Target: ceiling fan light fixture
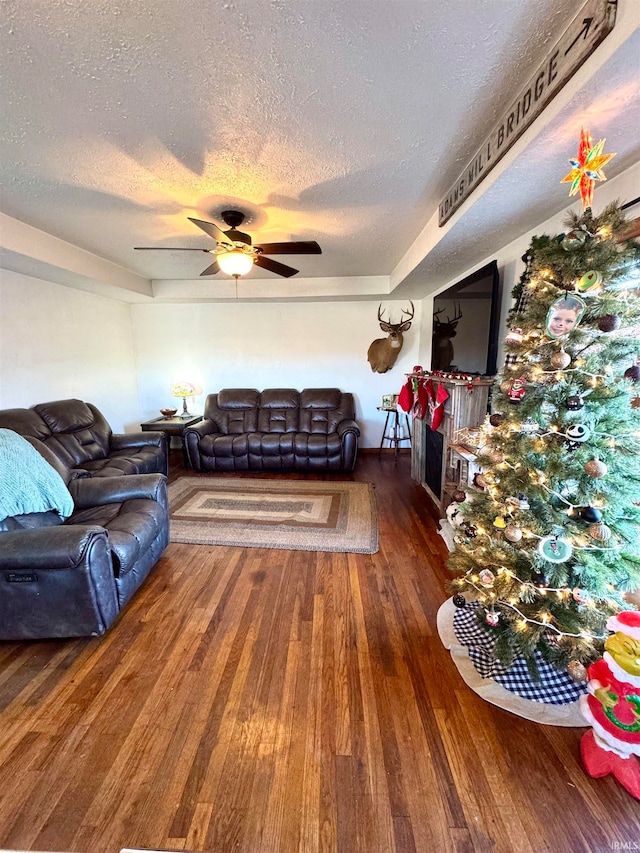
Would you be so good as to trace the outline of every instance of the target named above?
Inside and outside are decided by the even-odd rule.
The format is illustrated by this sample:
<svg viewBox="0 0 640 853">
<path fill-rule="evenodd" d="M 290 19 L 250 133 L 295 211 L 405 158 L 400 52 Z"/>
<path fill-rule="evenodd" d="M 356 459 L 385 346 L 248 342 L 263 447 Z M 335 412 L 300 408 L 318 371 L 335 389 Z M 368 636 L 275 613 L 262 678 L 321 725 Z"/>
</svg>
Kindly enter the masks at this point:
<svg viewBox="0 0 640 853">
<path fill-rule="evenodd" d="M 217 256 L 218 265 L 223 272 L 236 278 L 249 272 L 253 265 L 254 259 L 252 255 L 236 248 L 219 254 Z"/>
</svg>

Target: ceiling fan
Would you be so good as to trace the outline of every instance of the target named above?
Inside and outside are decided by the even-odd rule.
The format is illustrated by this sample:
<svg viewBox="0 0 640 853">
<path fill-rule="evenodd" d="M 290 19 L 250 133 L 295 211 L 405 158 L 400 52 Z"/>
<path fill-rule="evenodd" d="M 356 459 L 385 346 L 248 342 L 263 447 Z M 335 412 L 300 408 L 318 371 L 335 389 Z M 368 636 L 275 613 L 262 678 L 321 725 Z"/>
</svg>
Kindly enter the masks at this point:
<svg viewBox="0 0 640 853">
<path fill-rule="evenodd" d="M 321 254 L 321 249 L 317 241 L 296 241 L 260 244 L 254 246 L 250 235 L 237 229 L 246 218 L 242 212 L 235 210 L 224 210 L 220 215 L 223 221 L 229 226 L 229 230 L 224 231 L 215 224 L 190 217 L 188 219 L 216 241 L 216 248 L 200 249 L 181 247 L 133 247 L 137 250 L 200 251 L 216 254 L 216 260 L 199 275 L 210 276 L 222 271 L 236 278 L 249 272 L 253 264 L 284 277 L 291 277 L 300 271 L 264 256 L 279 254 Z"/>
</svg>

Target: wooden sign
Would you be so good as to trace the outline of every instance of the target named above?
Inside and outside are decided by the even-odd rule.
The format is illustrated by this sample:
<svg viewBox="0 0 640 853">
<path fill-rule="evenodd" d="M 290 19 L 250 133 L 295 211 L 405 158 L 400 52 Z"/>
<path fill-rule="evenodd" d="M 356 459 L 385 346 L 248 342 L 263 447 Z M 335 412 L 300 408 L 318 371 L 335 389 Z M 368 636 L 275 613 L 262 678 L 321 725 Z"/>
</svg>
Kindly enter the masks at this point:
<svg viewBox="0 0 640 853">
<path fill-rule="evenodd" d="M 439 205 L 439 226 L 443 225 L 466 199 L 526 129 L 535 119 L 613 28 L 616 16 L 617 0 L 588 0 L 512 104 L 504 113 L 500 121 L 452 186 Z"/>
</svg>

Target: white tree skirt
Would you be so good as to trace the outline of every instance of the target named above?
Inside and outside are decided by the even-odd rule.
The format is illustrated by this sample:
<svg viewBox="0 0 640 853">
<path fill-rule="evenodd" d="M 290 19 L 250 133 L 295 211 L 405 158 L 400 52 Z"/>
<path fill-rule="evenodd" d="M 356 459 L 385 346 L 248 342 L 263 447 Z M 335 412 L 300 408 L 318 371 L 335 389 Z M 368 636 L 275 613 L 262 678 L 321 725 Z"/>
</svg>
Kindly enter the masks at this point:
<svg viewBox="0 0 640 853">
<path fill-rule="evenodd" d="M 467 653 L 467 648 L 458 642 L 453 627 L 453 620 L 455 608 L 451 597 L 440 608 L 437 615 L 437 628 L 442 643 L 450 652 L 453 660 L 465 683 L 484 700 L 521 717 L 543 724 L 568 727 L 588 727 L 580 711 L 578 701 L 565 705 L 552 705 L 525 699 L 507 690 L 490 678 L 482 678 L 475 668 Z"/>
</svg>

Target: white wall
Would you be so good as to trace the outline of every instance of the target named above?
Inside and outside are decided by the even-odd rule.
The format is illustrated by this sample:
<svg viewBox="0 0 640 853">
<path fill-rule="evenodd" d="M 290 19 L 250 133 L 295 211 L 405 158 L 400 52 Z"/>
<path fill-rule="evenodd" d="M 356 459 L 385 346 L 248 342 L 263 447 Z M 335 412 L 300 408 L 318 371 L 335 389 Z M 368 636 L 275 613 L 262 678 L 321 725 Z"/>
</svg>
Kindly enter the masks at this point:
<svg viewBox="0 0 640 853">
<path fill-rule="evenodd" d="M 135 305 L 131 308 L 140 390 L 141 417 L 152 417 L 158 414 L 158 408 L 173 404 L 169 389 L 174 382 L 184 380 L 201 386 L 204 392 L 189 409 L 201 414 L 207 394 L 225 387 L 248 387 L 260 389 L 275 387 L 337 387 L 355 394 L 356 415 L 362 430 L 361 447 L 379 446 L 384 418 L 376 409 L 384 393 L 398 393 L 416 361 L 419 334 L 420 310 L 417 304 L 414 325 L 405 335 L 403 349 L 393 369 L 385 374 L 373 374 L 365 356 L 372 340 L 383 336 L 377 320 L 378 300 L 336 303 L 230 303 Z M 407 304 L 388 300 L 383 306 L 393 322 L 399 322 L 402 308 Z"/>
<path fill-rule="evenodd" d="M 95 404 L 103 413 L 116 433 L 138 422 L 139 409 L 129 305 L 2 269 L 0 273 L 0 408 L 27 407 L 42 402 L 75 397 Z"/>
</svg>

